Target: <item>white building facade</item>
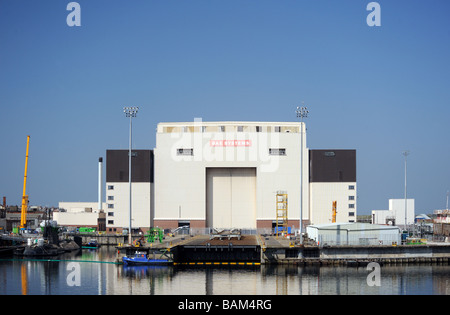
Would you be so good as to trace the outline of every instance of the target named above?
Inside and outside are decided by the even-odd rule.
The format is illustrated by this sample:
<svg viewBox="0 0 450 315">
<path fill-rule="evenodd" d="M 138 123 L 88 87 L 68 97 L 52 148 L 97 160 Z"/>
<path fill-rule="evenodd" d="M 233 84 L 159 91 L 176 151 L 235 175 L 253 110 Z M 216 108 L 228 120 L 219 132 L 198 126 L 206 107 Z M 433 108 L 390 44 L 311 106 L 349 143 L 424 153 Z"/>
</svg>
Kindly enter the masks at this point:
<svg viewBox="0 0 450 315">
<path fill-rule="evenodd" d="M 330 223 L 326 224 L 311 225 L 307 227 L 308 236 L 316 242 L 319 246 L 332 245 L 396 245 L 401 243 L 401 237 L 400 228 L 393 226 L 379 225 L 363 223 Z"/>
<path fill-rule="evenodd" d="M 165 228 L 172 228 L 188 224 L 193 228 L 208 228 L 271 229 L 276 219 L 276 192 L 281 190 L 287 192 L 289 200 L 288 219 L 290 227 L 298 228 L 300 216 L 300 176 L 303 175 L 303 220 L 309 220 L 308 205 L 308 151 L 306 147 L 305 126 L 300 123 L 274 122 L 207 122 L 196 121 L 188 123 L 159 123 L 157 129 L 155 156 L 155 208 L 154 225 Z M 303 168 L 300 167 L 300 153 L 301 133 L 303 137 Z"/>
<path fill-rule="evenodd" d="M 98 224 L 99 211 L 97 202 L 59 202 L 59 210 L 53 212 L 53 220 L 57 221 L 58 225 L 72 227 L 96 227 Z M 103 203 L 103 208 L 107 204 Z"/>
<path fill-rule="evenodd" d="M 106 214 L 106 227 L 108 232 L 121 232 L 124 228 L 129 229 L 129 219 L 130 215 L 129 208 L 129 183 L 117 182 L 107 182 L 105 216 Z M 145 230 L 151 227 L 150 209 L 151 195 L 151 183 L 138 183 L 132 182 L 132 202 L 131 221 L 132 229 L 141 229 Z"/>
<path fill-rule="evenodd" d="M 372 210 L 372 224 L 381 224 L 403 226 L 405 225 L 405 205 L 406 207 L 406 224 L 409 225 L 414 224 L 415 218 L 415 199 L 407 199 L 405 204 L 405 199 L 389 199 L 389 210 Z"/>
<path fill-rule="evenodd" d="M 356 222 L 357 212 L 357 193 L 356 170 L 356 150 L 329 150 L 310 150 L 309 158 L 310 160 L 309 166 L 310 212 L 311 224 L 325 224 L 332 223 L 333 213 L 333 202 L 336 202 L 336 222 L 350 222 L 348 223 Z"/>
<path fill-rule="evenodd" d="M 130 220 L 130 197 L 128 150 L 107 150 L 106 155 L 106 183 L 105 200 L 106 206 L 104 210 L 106 217 L 106 232 L 121 232 L 125 229 L 129 230 Z M 131 225 L 133 230 L 148 230 L 152 225 L 151 215 L 153 208 L 153 151 L 149 150 L 132 150 L 132 167 L 131 190 L 132 201 L 131 206 Z"/>
</svg>

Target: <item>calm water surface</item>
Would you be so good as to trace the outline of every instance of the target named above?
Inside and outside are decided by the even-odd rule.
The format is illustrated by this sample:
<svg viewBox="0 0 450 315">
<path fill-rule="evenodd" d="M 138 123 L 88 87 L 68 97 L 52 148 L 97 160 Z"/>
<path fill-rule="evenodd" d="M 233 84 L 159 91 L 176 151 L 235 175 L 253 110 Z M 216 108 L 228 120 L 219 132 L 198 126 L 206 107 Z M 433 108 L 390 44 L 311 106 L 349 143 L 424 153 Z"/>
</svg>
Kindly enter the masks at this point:
<svg viewBox="0 0 450 315">
<path fill-rule="evenodd" d="M 363 267 L 293 267 L 277 266 L 205 268 L 167 267 L 129 267 L 108 263 L 98 263 L 94 261 L 114 262 L 116 255 L 114 247 L 104 247 L 99 250 L 83 250 L 77 253 L 66 254 L 55 258 L 63 261 L 42 261 L 0 260 L 0 295 L 62 295 L 82 294 L 95 295 L 131 294 L 136 295 L 297 295 L 319 295 L 323 294 L 340 295 L 367 294 L 411 295 L 415 294 L 436 295 L 445 295 L 450 293 L 450 266 L 442 265 L 394 266 L 382 266 L 380 270 L 380 286 L 368 286 L 367 279 L 371 271 Z"/>
</svg>

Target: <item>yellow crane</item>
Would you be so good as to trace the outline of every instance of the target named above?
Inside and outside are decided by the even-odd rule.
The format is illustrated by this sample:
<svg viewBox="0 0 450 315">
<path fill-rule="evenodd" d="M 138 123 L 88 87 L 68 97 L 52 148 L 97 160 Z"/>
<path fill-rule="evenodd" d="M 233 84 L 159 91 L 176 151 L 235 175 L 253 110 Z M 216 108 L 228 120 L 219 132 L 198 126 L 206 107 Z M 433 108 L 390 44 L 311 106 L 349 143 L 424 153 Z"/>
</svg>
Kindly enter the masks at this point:
<svg viewBox="0 0 450 315">
<path fill-rule="evenodd" d="M 26 195 L 26 191 L 27 175 L 28 162 L 29 146 L 30 137 L 28 134 L 27 139 L 27 146 L 26 150 L 25 169 L 24 173 L 23 192 L 22 200 L 21 215 L 21 219 L 19 228 L 21 229 L 25 229 L 26 225 L 26 220 L 28 204 L 28 195 Z"/>
<path fill-rule="evenodd" d="M 337 209 L 337 201 L 333 201 L 332 204 L 332 223 L 336 223 Z"/>
</svg>

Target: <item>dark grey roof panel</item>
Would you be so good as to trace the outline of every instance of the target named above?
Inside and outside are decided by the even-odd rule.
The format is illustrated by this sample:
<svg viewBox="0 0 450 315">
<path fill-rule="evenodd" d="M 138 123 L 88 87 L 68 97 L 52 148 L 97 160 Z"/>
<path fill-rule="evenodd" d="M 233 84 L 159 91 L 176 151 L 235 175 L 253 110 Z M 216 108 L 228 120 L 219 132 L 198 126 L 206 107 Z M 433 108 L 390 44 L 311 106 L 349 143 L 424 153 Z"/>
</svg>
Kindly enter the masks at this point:
<svg viewBox="0 0 450 315">
<path fill-rule="evenodd" d="M 356 182 L 356 150 L 343 150 L 341 149 L 337 150 L 330 149 L 326 150 L 309 150 L 310 173 L 309 176 L 310 182 Z"/>
<path fill-rule="evenodd" d="M 128 150 L 107 150 L 106 155 L 106 182 L 129 182 L 129 173 Z M 132 182 L 153 182 L 153 150 L 132 150 Z"/>
</svg>

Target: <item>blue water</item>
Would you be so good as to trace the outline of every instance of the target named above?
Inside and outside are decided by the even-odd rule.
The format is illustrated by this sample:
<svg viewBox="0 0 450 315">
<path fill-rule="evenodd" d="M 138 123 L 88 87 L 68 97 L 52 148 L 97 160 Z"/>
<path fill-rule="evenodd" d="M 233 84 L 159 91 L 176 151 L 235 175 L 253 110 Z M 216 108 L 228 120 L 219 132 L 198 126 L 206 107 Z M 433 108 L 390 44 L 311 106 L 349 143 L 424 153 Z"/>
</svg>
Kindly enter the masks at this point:
<svg viewBox="0 0 450 315">
<path fill-rule="evenodd" d="M 320 295 L 324 294 L 337 295 L 372 294 L 407 295 L 445 295 L 450 293 L 450 265 L 381 266 L 379 274 L 379 285 L 370 286 L 368 281 L 371 271 L 363 267 L 295 267 L 278 266 L 202 268 L 172 267 L 126 267 L 112 263 L 116 256 L 114 247 L 104 247 L 99 250 L 83 250 L 76 254 L 66 254 L 56 258 L 63 261 L 0 260 L 0 295 L 76 295 L 80 294 L 95 295 L 111 295 L 115 294 L 136 295 L 297 295 Z M 98 263 L 94 261 L 102 261 L 107 263 Z"/>
</svg>

